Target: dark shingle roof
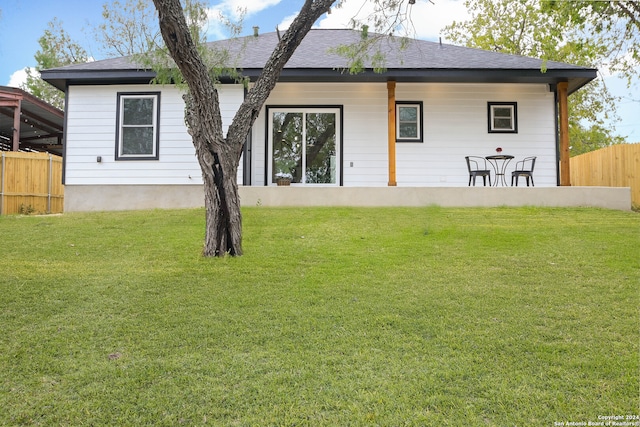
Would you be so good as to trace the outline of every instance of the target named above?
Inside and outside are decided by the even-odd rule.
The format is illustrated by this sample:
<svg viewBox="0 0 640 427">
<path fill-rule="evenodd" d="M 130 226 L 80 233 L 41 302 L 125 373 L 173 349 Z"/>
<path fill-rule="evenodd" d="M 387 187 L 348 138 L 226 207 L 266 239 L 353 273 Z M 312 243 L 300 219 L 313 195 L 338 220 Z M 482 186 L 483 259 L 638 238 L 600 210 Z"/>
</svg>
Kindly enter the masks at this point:
<svg viewBox="0 0 640 427">
<path fill-rule="evenodd" d="M 380 38 L 377 45 L 385 56 L 388 69 L 494 69 L 498 68 L 515 69 L 540 69 L 543 61 L 537 59 L 488 51 L 413 39 L 409 40 L 405 49 L 400 49 L 400 38 Z M 330 52 L 331 48 L 335 48 L 338 44 L 347 45 L 358 43 L 362 33 L 351 30 L 319 30 L 310 31 L 287 64 L 285 68 L 345 68 L 348 64 L 346 58 Z M 278 42 L 277 33 L 269 33 L 256 37 L 249 37 L 233 40 L 209 43 L 213 46 L 219 45 L 246 46 L 241 63 L 242 68 L 261 68 Z M 555 62 L 548 62 L 548 68 L 561 69 L 576 69 L 581 67 Z M 370 62 L 367 67 L 372 68 Z"/>
<path fill-rule="evenodd" d="M 351 30 L 332 30 L 314 29 L 309 32 L 285 67 L 281 75 L 280 81 L 367 81 L 395 79 L 399 81 L 531 82 L 555 83 L 568 80 L 571 93 L 596 77 L 596 70 L 558 62 L 544 62 L 538 59 L 420 40 L 409 40 L 404 49 L 400 49 L 400 38 L 380 38 L 376 45 L 384 55 L 386 73 L 373 73 L 371 61 L 365 65 L 366 71 L 352 76 L 342 71 L 348 66 L 348 59 L 330 51 L 339 45 L 349 45 L 359 41 L 362 33 Z M 131 80 L 147 81 L 154 76 L 153 71 L 145 70 L 130 57 L 125 57 L 74 65 L 42 71 L 43 78 L 58 87 L 65 84 L 133 82 Z M 231 61 L 249 77 L 256 77 L 278 42 L 278 34 L 273 32 L 259 35 L 219 41 L 208 43 L 212 48 L 226 49 L 230 54 Z M 547 71 L 542 72 L 543 65 Z"/>
</svg>

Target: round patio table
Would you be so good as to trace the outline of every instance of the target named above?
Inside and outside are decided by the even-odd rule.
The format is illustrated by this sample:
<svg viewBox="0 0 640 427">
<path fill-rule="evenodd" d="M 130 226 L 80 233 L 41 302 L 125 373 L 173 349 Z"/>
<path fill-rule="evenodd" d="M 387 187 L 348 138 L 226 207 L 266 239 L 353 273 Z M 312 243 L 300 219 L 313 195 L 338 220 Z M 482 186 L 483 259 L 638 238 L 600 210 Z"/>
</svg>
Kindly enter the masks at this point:
<svg viewBox="0 0 640 427">
<path fill-rule="evenodd" d="M 511 160 L 515 158 L 513 157 L 515 156 L 509 155 L 498 154 L 500 155 L 494 155 L 486 156 L 485 158 L 492 166 L 495 172 L 494 186 L 502 185 L 503 186 L 507 186 L 507 182 L 505 176 L 506 169 Z"/>
</svg>

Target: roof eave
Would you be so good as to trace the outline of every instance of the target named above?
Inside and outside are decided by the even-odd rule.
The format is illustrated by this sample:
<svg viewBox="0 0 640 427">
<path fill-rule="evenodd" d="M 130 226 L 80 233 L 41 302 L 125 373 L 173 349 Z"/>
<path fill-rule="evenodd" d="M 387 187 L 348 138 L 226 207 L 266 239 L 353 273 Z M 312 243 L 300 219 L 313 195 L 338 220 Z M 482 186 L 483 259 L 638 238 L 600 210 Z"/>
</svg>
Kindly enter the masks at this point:
<svg viewBox="0 0 640 427">
<path fill-rule="evenodd" d="M 155 71 L 147 70 L 84 70 L 80 71 L 58 70 L 44 70 L 40 73 L 42 79 L 60 90 L 65 91 L 67 86 L 75 84 L 82 85 L 87 85 L 134 84 L 138 83 L 145 84 L 149 83 L 156 75 Z"/>
<path fill-rule="evenodd" d="M 591 69 L 549 70 L 542 72 L 538 69 L 519 70 L 491 69 L 390 69 L 383 72 L 376 72 L 370 69 L 360 73 L 354 74 L 336 69 L 289 69 L 283 70 L 279 78 L 279 82 L 382 82 L 390 80 L 395 80 L 399 82 L 471 83 L 539 83 L 555 85 L 560 82 L 569 82 L 569 94 L 573 93 L 597 77 L 597 70 Z M 262 70 L 258 69 L 244 69 L 243 74 L 253 80 L 257 78 Z"/>
<path fill-rule="evenodd" d="M 540 83 L 554 85 L 562 81 L 570 83 L 568 89 L 570 95 L 597 77 L 597 70 L 584 68 L 574 69 L 558 69 L 542 71 L 538 69 L 390 69 L 383 72 L 376 72 L 371 69 L 352 75 L 346 70 L 335 68 L 285 68 L 280 75 L 278 82 L 382 82 L 390 80 L 401 82 L 477 83 Z M 46 70 L 42 72 L 42 79 L 65 92 L 67 85 L 148 84 L 157 74 L 151 70 L 84 70 L 80 71 L 58 70 Z M 243 69 L 242 74 L 252 80 L 256 80 L 263 70 L 259 68 Z"/>
</svg>

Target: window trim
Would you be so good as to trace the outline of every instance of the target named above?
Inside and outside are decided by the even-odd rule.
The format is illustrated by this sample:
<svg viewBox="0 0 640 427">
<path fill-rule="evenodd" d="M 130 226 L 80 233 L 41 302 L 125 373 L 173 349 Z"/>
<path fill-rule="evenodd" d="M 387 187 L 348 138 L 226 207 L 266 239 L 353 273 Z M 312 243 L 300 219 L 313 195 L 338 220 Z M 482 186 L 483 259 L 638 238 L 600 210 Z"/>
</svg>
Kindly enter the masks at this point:
<svg viewBox="0 0 640 427">
<path fill-rule="evenodd" d="M 517 106 L 517 102 L 487 102 L 488 128 L 488 133 L 518 133 L 518 125 Z M 509 108 L 512 112 L 511 116 L 512 126 L 508 129 L 494 128 L 494 114 L 495 108 Z"/>
<path fill-rule="evenodd" d="M 159 142 L 160 104 L 161 92 L 117 92 L 116 120 L 115 151 L 115 160 L 159 160 Z M 123 103 L 125 99 L 130 99 L 133 98 L 152 98 L 154 101 L 153 124 L 153 150 L 151 154 L 147 155 L 142 155 L 138 154 L 132 155 L 122 154 L 122 143 L 123 113 L 124 115 Z"/>
<path fill-rule="evenodd" d="M 423 101 L 396 101 L 395 121 L 396 133 L 396 142 L 409 142 L 420 143 L 424 142 L 424 138 Z M 408 106 L 415 106 L 417 109 L 417 131 L 418 135 L 414 138 L 400 137 L 400 115 L 399 111 L 400 107 L 405 107 Z"/>
<path fill-rule="evenodd" d="M 318 112 L 322 110 L 336 110 L 337 114 L 336 136 L 339 140 L 335 141 L 338 146 L 336 152 L 337 157 L 336 162 L 337 182 L 330 184 L 297 183 L 291 185 L 302 186 L 319 186 L 329 187 L 336 186 L 340 187 L 343 186 L 344 127 L 344 106 L 340 104 L 274 104 L 265 106 L 265 146 L 264 173 L 264 186 L 272 186 L 276 184 L 270 180 L 273 174 L 272 167 L 273 150 L 272 131 L 271 125 L 272 112 L 287 111 L 308 113 L 306 112 Z"/>
</svg>

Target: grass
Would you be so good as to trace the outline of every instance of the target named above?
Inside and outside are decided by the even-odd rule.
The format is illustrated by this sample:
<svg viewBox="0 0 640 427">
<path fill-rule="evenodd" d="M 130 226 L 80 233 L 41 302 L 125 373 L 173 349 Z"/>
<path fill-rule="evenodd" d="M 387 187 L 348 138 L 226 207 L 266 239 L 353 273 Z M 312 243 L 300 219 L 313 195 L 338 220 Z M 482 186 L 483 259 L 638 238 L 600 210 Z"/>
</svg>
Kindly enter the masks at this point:
<svg viewBox="0 0 640 427">
<path fill-rule="evenodd" d="M 392 426 L 550 426 L 560 422 L 598 421 L 598 415 L 639 415 L 640 359 L 640 214 L 593 209 L 500 208 L 494 209 L 280 209 L 244 208 L 244 257 L 206 260 L 200 256 L 204 224 L 203 210 L 158 211 L 0 217 L 0 331 L 0 425 L 87 425 L 352 426 L 369 425 Z"/>
</svg>

